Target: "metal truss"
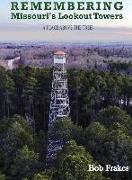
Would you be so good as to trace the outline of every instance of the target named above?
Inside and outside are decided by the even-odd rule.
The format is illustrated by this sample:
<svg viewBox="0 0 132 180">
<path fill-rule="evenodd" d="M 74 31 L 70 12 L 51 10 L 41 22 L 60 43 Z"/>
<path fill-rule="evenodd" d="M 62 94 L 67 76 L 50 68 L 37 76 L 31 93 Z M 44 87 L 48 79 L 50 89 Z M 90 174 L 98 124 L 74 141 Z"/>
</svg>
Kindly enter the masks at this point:
<svg viewBox="0 0 132 180">
<path fill-rule="evenodd" d="M 67 78 L 65 69 L 64 68 L 64 63 L 63 66 L 59 67 L 54 67 L 53 73 L 53 77 L 51 95 L 50 109 L 49 116 L 49 123 L 48 125 L 49 129 L 49 133 L 52 128 L 52 124 L 53 125 L 55 121 L 59 120 L 59 119 L 64 117 L 68 117 L 70 113 L 69 103 L 68 90 Z M 56 156 L 57 152 L 62 149 L 63 145 L 63 140 L 55 137 L 54 138 L 50 137 L 50 133 L 49 135 L 48 140 L 48 146 L 47 159 L 47 163 L 48 163 L 53 160 Z"/>
<path fill-rule="evenodd" d="M 53 80 L 52 84 L 51 99 L 50 106 L 49 121 L 49 125 L 56 120 L 56 118 L 68 117 L 70 113 L 69 103 L 68 90 L 67 79 L 66 75 L 66 71 L 61 70 L 59 71 L 55 69 L 53 72 Z"/>
</svg>

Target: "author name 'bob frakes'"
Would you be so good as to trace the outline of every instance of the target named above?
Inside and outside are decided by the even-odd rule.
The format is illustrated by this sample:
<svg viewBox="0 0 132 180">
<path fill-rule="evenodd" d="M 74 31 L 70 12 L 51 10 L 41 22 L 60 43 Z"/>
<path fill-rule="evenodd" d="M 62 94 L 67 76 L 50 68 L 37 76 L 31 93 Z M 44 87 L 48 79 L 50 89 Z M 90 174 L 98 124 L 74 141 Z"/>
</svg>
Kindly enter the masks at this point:
<svg viewBox="0 0 132 180">
<path fill-rule="evenodd" d="M 87 171 L 103 171 L 110 172 L 125 171 L 129 171 L 129 166 L 123 166 L 117 165 L 115 166 L 108 164 L 104 167 L 100 165 L 89 164 L 89 170 Z"/>
</svg>

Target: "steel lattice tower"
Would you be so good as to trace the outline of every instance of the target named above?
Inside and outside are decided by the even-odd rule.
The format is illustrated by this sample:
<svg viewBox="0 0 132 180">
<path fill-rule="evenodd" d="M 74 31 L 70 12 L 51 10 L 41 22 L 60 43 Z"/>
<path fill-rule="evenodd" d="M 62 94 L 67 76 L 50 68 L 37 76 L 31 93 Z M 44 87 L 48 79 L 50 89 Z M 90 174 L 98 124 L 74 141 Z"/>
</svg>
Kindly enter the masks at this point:
<svg viewBox="0 0 132 180">
<path fill-rule="evenodd" d="M 51 95 L 50 109 L 49 116 L 49 122 L 48 127 L 49 125 L 49 132 L 51 127 L 52 128 L 53 123 L 61 118 L 66 117 L 68 117 L 70 113 L 69 102 L 68 89 L 67 80 L 67 76 L 65 67 L 66 59 L 66 55 L 64 52 L 60 51 L 59 51 L 54 54 L 54 62 L 53 77 Z M 63 144 L 63 142 L 59 139 L 50 138 L 50 136 L 49 135 L 48 144 L 48 149 L 47 158 L 49 159 L 53 159 L 55 156 L 57 151 L 62 148 Z"/>
</svg>

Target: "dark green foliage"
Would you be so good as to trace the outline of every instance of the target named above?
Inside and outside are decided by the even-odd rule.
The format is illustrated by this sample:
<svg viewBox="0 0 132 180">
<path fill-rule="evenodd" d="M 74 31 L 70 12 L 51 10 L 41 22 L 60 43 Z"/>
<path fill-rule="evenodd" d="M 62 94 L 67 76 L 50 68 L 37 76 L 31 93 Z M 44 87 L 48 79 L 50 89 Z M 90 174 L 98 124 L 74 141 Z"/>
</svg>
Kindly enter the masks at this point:
<svg viewBox="0 0 132 180">
<path fill-rule="evenodd" d="M 127 111 L 128 113 L 132 115 L 131 107 L 132 91 L 132 78 L 131 76 L 121 75 L 116 74 L 107 72 L 87 71 L 78 70 L 71 69 L 73 70 L 69 70 L 68 74 L 69 92 L 70 99 L 71 113 L 71 117 L 74 122 L 78 124 L 80 124 L 85 127 L 86 126 L 95 118 L 97 114 L 101 109 L 111 105 L 112 106 L 116 106 L 121 107 Z"/>
<path fill-rule="evenodd" d="M 51 180 L 51 178 L 44 172 L 39 172 L 41 173 L 36 173 L 33 178 L 33 180 Z"/>
<path fill-rule="evenodd" d="M 124 73 L 128 73 L 128 75 L 130 70 L 131 72 L 132 68 L 132 63 L 131 62 L 127 63 L 126 62 L 122 62 L 118 61 L 120 62 L 116 61 L 118 62 L 110 61 L 109 63 L 109 67 L 110 71 L 118 73 L 116 72 L 120 73 L 123 72 Z"/>
<path fill-rule="evenodd" d="M 0 172 L 0 180 L 5 180 L 5 175 Z"/>
<path fill-rule="evenodd" d="M 107 109 L 101 110 L 96 120 L 96 122 L 92 122 L 85 130 L 83 134 L 83 141 L 78 141 L 87 149 L 100 164 L 104 166 L 107 164 L 125 166 L 129 166 L 130 170 L 132 166 L 132 158 L 131 160 L 132 154 L 131 155 L 132 149 L 132 144 L 131 131 L 132 125 L 131 127 L 132 120 L 130 116 L 124 111 L 119 108 L 115 107 L 108 107 Z M 119 177 L 117 178 L 125 180 L 130 178 L 130 171 L 126 173 L 124 172 L 120 172 L 114 173 L 115 172 L 108 173 L 110 172 L 106 173 L 105 174 L 113 178 Z"/>
<path fill-rule="evenodd" d="M 0 118 L 4 117 L 5 116 L 10 117 L 8 116 L 12 115 L 12 113 L 14 109 L 13 102 L 12 103 L 14 96 L 13 98 L 15 87 L 14 82 L 10 75 L 9 76 L 9 72 L 8 72 L 4 69 L 0 67 Z"/>
<path fill-rule="evenodd" d="M 64 143 L 71 139 L 72 135 L 73 124 L 71 120 L 69 118 L 66 118 L 62 119 L 58 119 L 53 125 L 49 132 L 49 134 L 50 138 L 56 140 L 60 140 Z"/>
<path fill-rule="evenodd" d="M 27 145 L 25 146 L 24 146 L 19 150 L 17 151 L 16 156 L 14 160 L 12 165 L 11 166 L 11 175 L 14 177 L 18 177 L 16 178 L 21 179 L 23 177 L 31 178 L 36 171 L 37 171 L 38 161 L 38 154 L 37 154 L 32 150 L 29 149 Z"/>
<path fill-rule="evenodd" d="M 70 141 L 66 143 L 61 152 L 59 155 L 59 176 L 61 180 L 87 180 L 96 179 L 101 180 L 105 179 L 101 174 L 101 172 L 90 172 L 89 169 L 89 164 L 96 164 L 96 165 L 98 164 L 94 161 L 93 160 L 92 156 L 87 152 L 85 150 L 82 146 L 76 146 L 78 145 L 74 142 L 76 141 Z"/>
<path fill-rule="evenodd" d="M 126 132 L 127 133 L 131 135 L 132 135 L 132 119 L 130 115 L 129 115 L 124 111 L 118 107 L 109 106 L 109 107 L 100 111 L 98 115 L 97 120 L 98 121 L 104 125 L 108 128 L 114 129 L 119 128 Z"/>
<path fill-rule="evenodd" d="M 65 145 L 59 153 L 53 167 L 45 171 L 45 160 L 47 149 L 48 118 L 50 97 L 51 88 L 52 72 L 50 69 L 40 69 L 28 67 L 20 67 L 12 71 L 8 71 L 0 67 L 1 76 L 0 77 L 0 179 L 3 180 L 6 178 L 10 180 L 31 180 L 29 179 L 37 180 L 41 179 L 50 180 L 100 180 L 107 179 L 104 177 L 110 177 L 111 179 L 130 180 L 131 178 L 130 172 L 110 172 L 103 172 L 103 176 L 100 172 L 88 172 L 88 164 L 92 163 L 104 166 L 107 164 L 116 165 L 128 165 L 131 170 L 132 164 L 132 108 L 131 104 L 132 96 L 132 77 L 127 75 L 121 75 L 110 72 L 105 72 L 78 70 L 68 70 L 68 79 L 69 91 L 71 114 L 71 118 L 58 119 L 49 131 L 49 135 L 54 139 L 62 139 Z"/>
<path fill-rule="evenodd" d="M 33 148 L 33 132 L 32 130 L 27 123 L 22 117 L 18 116 L 15 116 L 9 119 L 4 119 L 1 121 L 0 128 L 0 145 L 1 143 L 0 149 L 1 155 L 2 155 L 0 159 L 0 165 L 2 168 L 2 170 L 6 172 L 6 171 L 10 169 L 11 166 L 13 161 L 16 156 L 16 152 L 21 148 L 26 145 L 28 145 L 28 147 Z M 9 170 L 8 172 L 8 174 L 10 174 Z"/>
</svg>

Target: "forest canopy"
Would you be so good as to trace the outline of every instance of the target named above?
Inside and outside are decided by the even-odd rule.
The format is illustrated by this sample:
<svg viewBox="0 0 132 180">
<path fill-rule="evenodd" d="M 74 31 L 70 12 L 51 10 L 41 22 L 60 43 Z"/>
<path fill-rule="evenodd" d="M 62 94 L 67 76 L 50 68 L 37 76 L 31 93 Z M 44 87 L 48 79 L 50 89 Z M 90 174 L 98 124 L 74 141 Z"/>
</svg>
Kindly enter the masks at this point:
<svg viewBox="0 0 132 180">
<path fill-rule="evenodd" d="M 11 71 L 0 67 L 0 153 L 0 179 L 19 180 L 27 179 L 35 180 L 39 179 L 56 180 L 67 180 L 71 179 L 80 180 L 92 180 L 96 179 L 101 180 L 109 180 L 117 178 L 123 180 L 131 180 L 132 157 L 132 79 L 131 75 L 117 74 L 114 72 L 106 72 L 94 70 L 88 70 L 70 69 L 67 71 L 69 94 L 71 114 L 69 118 L 58 119 L 50 130 L 49 134 L 56 140 L 60 138 L 63 139 L 64 145 L 61 151 L 59 151 L 56 158 L 49 167 L 46 167 L 47 139 L 48 125 L 48 119 L 50 103 L 50 96 L 52 80 L 52 68 L 33 68 L 20 66 L 20 67 Z M 129 166 L 130 171 L 126 172 L 88 172 L 88 164 L 92 164 L 104 166 L 108 164 L 112 165 Z"/>
</svg>

